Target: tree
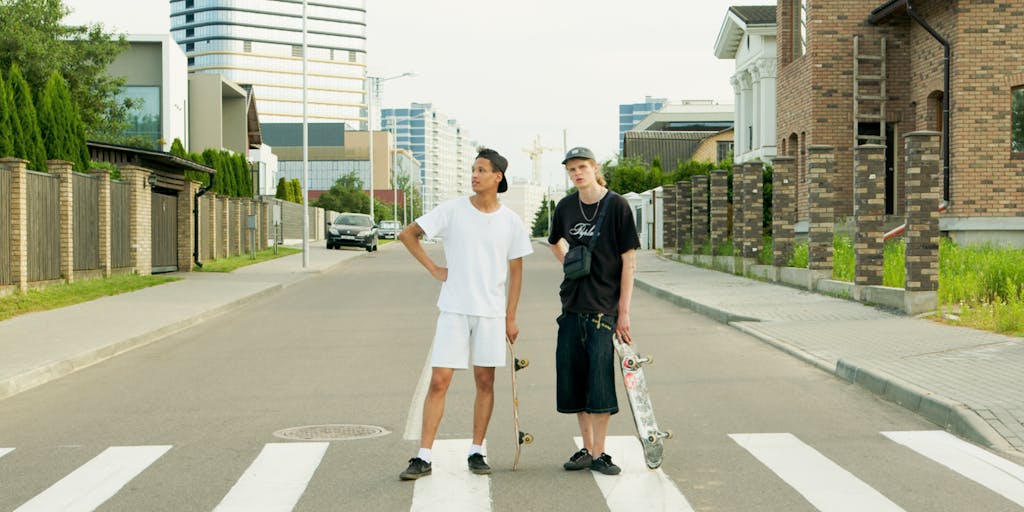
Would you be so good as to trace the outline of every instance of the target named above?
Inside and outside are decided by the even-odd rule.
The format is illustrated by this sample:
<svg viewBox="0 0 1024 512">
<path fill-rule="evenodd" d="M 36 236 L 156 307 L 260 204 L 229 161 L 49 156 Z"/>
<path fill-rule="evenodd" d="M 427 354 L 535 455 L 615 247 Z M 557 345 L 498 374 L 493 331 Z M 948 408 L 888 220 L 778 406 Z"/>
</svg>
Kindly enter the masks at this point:
<svg viewBox="0 0 1024 512">
<path fill-rule="evenodd" d="M 0 68 L 7 69 L 13 64 L 19 64 L 32 91 L 42 91 L 51 75 L 56 71 L 66 80 L 72 101 L 76 105 L 89 137 L 104 133 L 122 133 L 130 102 L 118 101 L 117 96 L 124 84 L 124 78 L 108 76 L 107 66 L 129 46 L 124 36 L 105 32 L 100 24 L 77 26 L 64 25 L 62 21 L 70 11 L 61 0 L 0 0 Z"/>
<path fill-rule="evenodd" d="M 57 159 L 72 162 L 75 169 L 82 173 L 88 169 L 89 157 L 84 126 L 73 102 L 65 81 L 58 73 L 54 72 L 51 76 L 44 91 L 39 97 L 38 113 L 40 130 L 42 134 L 46 153 L 50 159 Z"/>
<path fill-rule="evenodd" d="M 175 138 L 172 142 L 169 152 L 173 155 L 184 158 L 188 159 L 189 155 L 186 151 L 181 140 L 179 138 Z"/>
<path fill-rule="evenodd" d="M 10 70 L 8 83 L 9 95 L 13 107 L 12 112 L 16 120 L 13 132 L 14 156 L 29 160 L 29 169 L 46 172 L 46 152 L 39 126 L 33 98 L 29 85 L 25 80 L 17 65 L 12 65 Z"/>
<path fill-rule="evenodd" d="M 555 204 L 554 202 L 545 197 L 535 216 L 532 227 L 531 236 L 536 237 L 547 237 L 549 234 L 550 215 L 553 215 Z"/>
<path fill-rule="evenodd" d="M 362 189 L 363 185 L 361 180 L 353 173 L 349 173 L 338 179 L 329 190 L 325 191 L 312 205 L 339 212 L 369 213 L 369 195 Z"/>
<path fill-rule="evenodd" d="M 288 185 L 284 177 L 280 177 L 276 187 L 275 195 L 275 199 L 288 200 Z"/>
<path fill-rule="evenodd" d="M 9 106 L 8 97 L 8 90 L 4 80 L 2 72 L 0 72 L 0 157 L 6 157 L 13 156 L 14 150 L 12 137 L 13 127 L 12 129 L 11 113 L 13 109 Z"/>
<path fill-rule="evenodd" d="M 292 178 L 289 182 L 291 189 L 291 201 L 300 204 L 304 204 L 304 197 L 302 188 L 300 180 L 297 178 Z"/>
<path fill-rule="evenodd" d="M 608 188 L 620 194 L 625 194 L 631 192 L 643 192 L 654 187 L 649 187 L 649 177 L 648 170 L 641 160 L 633 158 L 628 158 L 619 161 L 617 164 L 613 165 L 609 163 L 604 163 L 604 173 L 608 181 Z"/>
</svg>

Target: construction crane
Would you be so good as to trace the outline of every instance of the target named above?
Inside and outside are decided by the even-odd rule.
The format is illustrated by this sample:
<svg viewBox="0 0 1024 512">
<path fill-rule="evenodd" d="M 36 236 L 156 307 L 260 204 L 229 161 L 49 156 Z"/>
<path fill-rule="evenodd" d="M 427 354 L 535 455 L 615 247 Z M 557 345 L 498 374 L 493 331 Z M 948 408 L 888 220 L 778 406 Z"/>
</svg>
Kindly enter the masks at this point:
<svg viewBox="0 0 1024 512">
<path fill-rule="evenodd" d="M 542 157 L 545 152 L 552 151 L 561 151 L 563 148 L 547 147 L 543 146 L 540 139 L 540 135 L 537 135 L 532 147 L 523 148 L 522 150 L 529 155 L 532 163 L 532 182 L 538 184 L 542 184 L 541 176 L 543 164 Z"/>
</svg>

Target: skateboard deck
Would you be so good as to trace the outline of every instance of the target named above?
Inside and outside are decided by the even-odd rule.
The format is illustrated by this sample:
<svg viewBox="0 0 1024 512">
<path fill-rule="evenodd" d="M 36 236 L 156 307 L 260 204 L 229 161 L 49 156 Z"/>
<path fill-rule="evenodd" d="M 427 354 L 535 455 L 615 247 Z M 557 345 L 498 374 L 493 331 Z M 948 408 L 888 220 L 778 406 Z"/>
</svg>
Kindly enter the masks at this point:
<svg viewBox="0 0 1024 512">
<path fill-rule="evenodd" d="M 629 344 L 623 343 L 616 336 L 613 341 L 619 360 L 624 384 L 628 400 L 637 431 L 639 439 L 643 447 L 646 465 L 651 469 L 657 469 L 661 465 L 663 458 L 663 439 L 672 437 L 671 431 L 661 431 L 658 426 L 654 415 L 653 406 L 647 388 L 642 366 L 653 362 L 653 358 L 639 356 Z"/>
<path fill-rule="evenodd" d="M 513 472 L 517 469 L 522 445 L 533 443 L 533 436 L 520 430 L 518 410 L 518 399 L 516 373 L 530 365 L 527 359 L 520 359 L 516 357 L 513 344 L 507 339 L 507 345 L 512 363 L 510 367 L 511 371 L 513 420 L 513 431 L 516 437 L 514 460 L 512 468 Z"/>
</svg>

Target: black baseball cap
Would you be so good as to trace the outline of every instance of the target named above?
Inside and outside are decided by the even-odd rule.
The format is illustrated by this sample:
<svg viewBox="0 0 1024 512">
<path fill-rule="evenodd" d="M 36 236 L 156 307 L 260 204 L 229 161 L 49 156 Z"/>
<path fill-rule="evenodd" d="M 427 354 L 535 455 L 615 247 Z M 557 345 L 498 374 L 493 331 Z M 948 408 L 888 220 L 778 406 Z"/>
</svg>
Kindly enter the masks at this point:
<svg viewBox="0 0 1024 512">
<path fill-rule="evenodd" d="M 566 164 L 569 160 L 576 158 L 597 160 L 594 154 L 589 148 L 583 147 L 574 147 L 567 152 L 565 157 L 563 161 L 562 160 L 562 165 Z"/>
<path fill-rule="evenodd" d="M 495 170 L 502 172 L 502 179 L 498 187 L 497 192 L 500 193 L 506 192 L 508 188 L 508 184 L 505 176 L 508 165 L 507 159 L 494 150 L 485 148 L 480 150 L 476 158 L 484 158 L 490 161 Z"/>
</svg>

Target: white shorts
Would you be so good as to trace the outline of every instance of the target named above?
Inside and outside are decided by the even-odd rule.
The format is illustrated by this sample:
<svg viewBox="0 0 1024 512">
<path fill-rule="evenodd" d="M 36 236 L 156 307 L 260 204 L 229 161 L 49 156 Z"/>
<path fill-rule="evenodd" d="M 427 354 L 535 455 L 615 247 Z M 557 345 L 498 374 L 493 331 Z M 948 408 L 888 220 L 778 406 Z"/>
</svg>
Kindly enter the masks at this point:
<svg viewBox="0 0 1024 512">
<path fill-rule="evenodd" d="M 472 355 L 472 366 L 491 367 L 504 367 L 506 363 L 505 334 L 505 317 L 485 317 L 466 315 L 442 311 L 438 317 L 431 358 L 431 367 L 462 369 L 468 369 Z"/>
</svg>

